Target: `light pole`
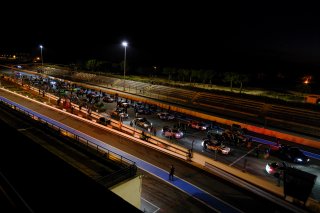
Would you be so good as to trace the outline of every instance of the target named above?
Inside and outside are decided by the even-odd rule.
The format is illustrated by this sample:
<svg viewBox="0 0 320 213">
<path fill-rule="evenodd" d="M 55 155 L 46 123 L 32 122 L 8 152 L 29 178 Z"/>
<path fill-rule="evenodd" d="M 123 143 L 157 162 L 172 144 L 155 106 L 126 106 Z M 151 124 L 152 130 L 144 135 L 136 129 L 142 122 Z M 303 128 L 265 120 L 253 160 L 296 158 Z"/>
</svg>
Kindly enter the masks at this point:
<svg viewBox="0 0 320 213">
<path fill-rule="evenodd" d="M 125 90 L 125 79 L 126 65 L 126 48 L 128 45 L 129 44 L 125 41 L 123 41 L 122 44 L 123 47 L 124 45 L 124 82 L 123 84 L 124 88 L 124 92 Z"/>
<path fill-rule="evenodd" d="M 41 51 L 41 56 L 42 66 L 43 68 L 43 58 L 42 53 L 43 45 L 41 45 L 39 46 Z"/>
</svg>

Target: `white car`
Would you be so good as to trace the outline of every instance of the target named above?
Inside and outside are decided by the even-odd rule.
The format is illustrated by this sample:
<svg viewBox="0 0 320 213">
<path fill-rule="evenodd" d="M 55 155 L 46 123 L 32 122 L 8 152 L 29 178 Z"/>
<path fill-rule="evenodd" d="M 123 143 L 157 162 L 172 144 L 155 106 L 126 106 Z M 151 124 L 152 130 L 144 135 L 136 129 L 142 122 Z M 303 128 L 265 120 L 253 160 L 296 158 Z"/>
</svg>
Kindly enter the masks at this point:
<svg viewBox="0 0 320 213">
<path fill-rule="evenodd" d="M 162 120 L 174 120 L 175 118 L 175 116 L 167 112 L 159 112 L 158 114 L 157 112 L 157 117 Z"/>
<path fill-rule="evenodd" d="M 201 146 L 205 149 L 207 149 L 215 151 L 215 150 L 219 151 L 223 154 L 225 155 L 229 154 L 230 150 L 231 151 L 230 147 L 228 147 L 221 143 L 215 140 L 206 138 L 206 139 L 203 140 Z"/>
<path fill-rule="evenodd" d="M 152 123 L 150 122 L 145 118 L 141 117 L 138 117 L 134 119 L 133 122 L 134 124 L 143 128 L 148 129 L 152 127 Z"/>
<path fill-rule="evenodd" d="M 188 125 L 192 128 L 200 130 L 207 130 L 209 127 L 209 125 L 203 122 L 194 121 L 190 121 Z"/>
<path fill-rule="evenodd" d="M 179 129 L 173 129 L 167 126 L 164 126 L 162 130 L 162 134 L 166 137 L 173 137 L 177 139 L 179 139 L 183 137 L 184 133 Z"/>
<path fill-rule="evenodd" d="M 123 112 L 125 111 L 119 110 L 115 110 L 117 111 L 113 111 L 111 114 L 112 117 L 118 118 L 122 117 L 120 118 L 125 119 L 129 117 L 128 113 Z"/>
</svg>

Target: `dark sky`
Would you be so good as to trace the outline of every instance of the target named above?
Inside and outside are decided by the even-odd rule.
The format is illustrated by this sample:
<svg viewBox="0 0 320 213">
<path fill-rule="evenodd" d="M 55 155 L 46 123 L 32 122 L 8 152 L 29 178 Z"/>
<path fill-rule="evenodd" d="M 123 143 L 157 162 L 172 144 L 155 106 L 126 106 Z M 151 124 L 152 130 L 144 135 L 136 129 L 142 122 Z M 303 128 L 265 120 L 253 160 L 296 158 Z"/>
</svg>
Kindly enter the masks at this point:
<svg viewBox="0 0 320 213">
<path fill-rule="evenodd" d="M 40 55 L 39 43 L 44 44 L 43 52 L 45 61 L 70 62 L 86 58 L 100 58 L 104 60 L 119 62 L 123 60 L 124 50 L 120 42 L 125 39 L 130 43 L 127 49 L 127 61 L 134 64 L 172 66 L 191 68 L 244 70 L 269 69 L 285 69 L 289 70 L 293 67 L 300 69 L 317 69 L 320 61 L 320 16 L 317 5 L 306 5 L 304 0 L 297 3 L 293 1 L 269 3 L 272 1 L 259 1 L 259 3 L 239 3 L 227 2 L 223 5 L 210 2 L 206 4 L 198 2 L 176 4 L 170 3 L 159 4 L 153 2 L 138 5 L 125 3 L 121 5 L 113 5 L 89 2 L 82 4 L 66 5 L 59 3 L 35 4 L 32 10 L 26 8 L 28 2 L 18 8 L 5 11 L 2 19 L 0 48 L 13 48 L 24 49 Z"/>
</svg>

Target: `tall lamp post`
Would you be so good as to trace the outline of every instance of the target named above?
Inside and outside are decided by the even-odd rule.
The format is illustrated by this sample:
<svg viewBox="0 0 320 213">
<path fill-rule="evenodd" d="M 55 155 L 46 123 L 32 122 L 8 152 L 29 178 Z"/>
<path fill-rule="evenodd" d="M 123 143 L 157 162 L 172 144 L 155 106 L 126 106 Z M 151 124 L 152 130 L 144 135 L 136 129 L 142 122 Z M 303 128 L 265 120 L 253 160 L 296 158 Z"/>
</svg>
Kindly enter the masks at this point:
<svg viewBox="0 0 320 213">
<path fill-rule="evenodd" d="M 126 48 L 128 45 L 129 44 L 125 41 L 123 41 L 122 44 L 123 47 L 124 45 L 124 82 L 123 84 L 124 88 L 124 92 L 125 90 L 125 80 L 126 66 Z"/>
<path fill-rule="evenodd" d="M 41 51 L 41 56 L 42 66 L 43 68 L 43 58 L 42 53 L 43 45 L 41 45 L 39 46 Z"/>
</svg>

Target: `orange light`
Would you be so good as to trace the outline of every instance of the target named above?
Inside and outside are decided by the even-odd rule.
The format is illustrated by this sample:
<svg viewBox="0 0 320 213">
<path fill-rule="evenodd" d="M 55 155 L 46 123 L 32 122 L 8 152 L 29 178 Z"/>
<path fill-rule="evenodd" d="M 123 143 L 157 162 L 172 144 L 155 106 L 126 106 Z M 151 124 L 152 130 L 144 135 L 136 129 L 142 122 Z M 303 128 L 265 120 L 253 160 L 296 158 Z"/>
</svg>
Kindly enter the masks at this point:
<svg viewBox="0 0 320 213">
<path fill-rule="evenodd" d="M 306 76 L 304 77 L 303 78 L 303 83 L 305 84 L 309 84 L 312 78 L 312 76 Z"/>
</svg>

